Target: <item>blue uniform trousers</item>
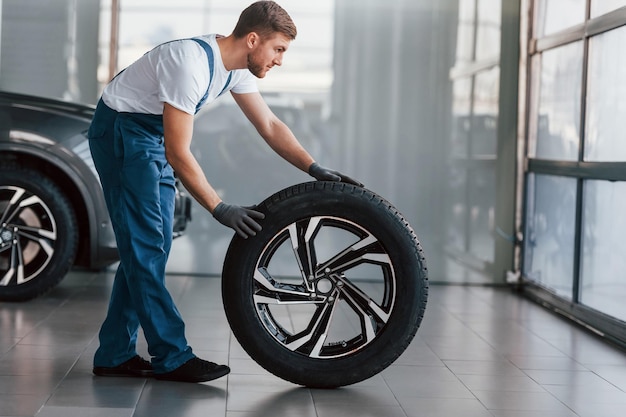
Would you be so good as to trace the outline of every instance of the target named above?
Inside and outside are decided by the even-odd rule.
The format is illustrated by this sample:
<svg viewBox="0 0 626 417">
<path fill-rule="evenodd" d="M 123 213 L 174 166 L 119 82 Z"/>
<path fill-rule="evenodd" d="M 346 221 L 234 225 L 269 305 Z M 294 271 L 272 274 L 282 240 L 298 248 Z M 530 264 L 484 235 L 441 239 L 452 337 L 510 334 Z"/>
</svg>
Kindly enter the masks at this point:
<svg viewBox="0 0 626 417">
<path fill-rule="evenodd" d="M 90 148 L 101 182 L 116 238 L 120 259 L 113 286 L 107 315 L 99 334 L 100 345 L 94 357 L 94 366 L 107 367 L 117 366 L 136 355 L 136 342 L 139 324 L 143 329 L 155 373 L 170 372 L 195 356 L 187 343 L 184 332 L 184 323 L 165 285 L 165 268 L 172 241 L 175 186 L 173 171 L 166 159 L 163 138 L 162 116 L 117 112 L 111 109 L 100 99 L 88 133 Z"/>
</svg>

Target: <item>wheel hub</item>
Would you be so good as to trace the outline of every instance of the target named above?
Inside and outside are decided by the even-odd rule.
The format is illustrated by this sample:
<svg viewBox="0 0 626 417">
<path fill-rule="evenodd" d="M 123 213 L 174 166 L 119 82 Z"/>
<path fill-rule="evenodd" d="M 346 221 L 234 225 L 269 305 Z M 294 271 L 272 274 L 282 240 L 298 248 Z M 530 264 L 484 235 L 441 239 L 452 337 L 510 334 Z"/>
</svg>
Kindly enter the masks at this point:
<svg viewBox="0 0 626 417">
<path fill-rule="evenodd" d="M 318 293 L 326 295 L 330 293 L 333 289 L 333 283 L 327 278 L 323 278 L 318 281 L 316 285 L 317 291 Z"/>
<path fill-rule="evenodd" d="M 9 244 L 13 241 L 14 233 L 3 225 L 3 226 L 0 230 L 0 247 L 3 247 Z"/>
</svg>

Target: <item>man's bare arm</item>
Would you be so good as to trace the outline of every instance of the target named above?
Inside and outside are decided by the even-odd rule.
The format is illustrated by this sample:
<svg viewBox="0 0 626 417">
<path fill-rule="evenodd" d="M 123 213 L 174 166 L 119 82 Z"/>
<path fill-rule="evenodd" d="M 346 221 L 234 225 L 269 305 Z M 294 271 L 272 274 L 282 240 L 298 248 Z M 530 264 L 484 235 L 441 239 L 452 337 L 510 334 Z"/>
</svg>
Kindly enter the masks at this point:
<svg viewBox="0 0 626 417">
<path fill-rule="evenodd" d="M 191 152 L 190 147 L 193 131 L 193 126 L 194 116 L 184 112 L 166 103 L 165 102 L 163 113 L 164 139 L 166 158 L 189 193 L 204 207 L 212 213 L 217 205 L 221 202 L 221 199 L 208 181 L 198 162 Z"/>
<path fill-rule="evenodd" d="M 246 116 L 253 124 L 259 133 L 273 150 L 284 159 L 303 171 L 308 172 L 309 168 L 315 161 L 299 142 L 287 125 L 286 125 L 273 113 L 259 93 L 237 94 L 231 93 L 235 100 Z"/>
</svg>

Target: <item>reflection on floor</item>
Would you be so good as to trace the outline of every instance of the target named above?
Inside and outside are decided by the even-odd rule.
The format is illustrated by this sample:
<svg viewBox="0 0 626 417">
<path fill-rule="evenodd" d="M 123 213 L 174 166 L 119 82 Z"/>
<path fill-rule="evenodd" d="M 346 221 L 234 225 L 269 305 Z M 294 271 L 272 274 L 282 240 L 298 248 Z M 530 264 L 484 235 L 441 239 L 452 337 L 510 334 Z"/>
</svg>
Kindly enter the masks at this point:
<svg viewBox="0 0 626 417">
<path fill-rule="evenodd" d="M 222 310 L 219 278 L 168 276 L 168 283 L 186 321 L 188 339 L 198 356 L 231 365 L 232 372 L 228 377 L 204 384 L 189 384 L 140 379 L 94 377 L 91 373 L 91 359 L 97 344 L 96 335 L 105 311 L 112 278 L 110 274 L 75 273 L 70 274 L 50 295 L 22 304 L 0 303 L 0 416 L 77 417 L 160 417 L 222 416 L 233 417 L 277 417 L 284 416 L 347 417 L 352 416 L 413 417 L 623 417 L 626 409 L 626 352 L 618 349 L 505 289 L 455 286 L 432 286 L 425 319 L 412 345 L 392 366 L 369 380 L 336 390 L 313 390 L 292 385 L 267 373 L 247 356 L 231 335 Z M 145 343 L 140 346 L 140 353 L 147 357 Z"/>
</svg>

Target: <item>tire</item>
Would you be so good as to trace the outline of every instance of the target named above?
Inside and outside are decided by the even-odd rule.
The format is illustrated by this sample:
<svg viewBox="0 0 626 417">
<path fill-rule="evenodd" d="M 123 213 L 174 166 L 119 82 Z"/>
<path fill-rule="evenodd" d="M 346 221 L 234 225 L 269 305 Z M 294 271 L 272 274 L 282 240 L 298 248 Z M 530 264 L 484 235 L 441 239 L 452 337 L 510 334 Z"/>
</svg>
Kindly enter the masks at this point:
<svg viewBox="0 0 626 417">
<path fill-rule="evenodd" d="M 411 342 L 422 320 L 426 307 L 428 291 L 427 270 L 423 251 L 413 230 L 399 212 L 388 202 L 369 190 L 343 183 L 331 182 L 312 182 L 292 186 L 271 196 L 255 208 L 266 215 L 261 222 L 263 229 L 254 237 L 245 240 L 236 235 L 231 241 L 224 263 L 222 281 L 222 294 L 226 315 L 234 335 L 251 358 L 268 371 L 285 380 L 301 385 L 318 388 L 332 388 L 356 383 L 377 374 L 397 359 Z"/>
<path fill-rule="evenodd" d="M 56 184 L 41 173 L 29 168 L 0 168 L 0 301 L 25 301 L 39 296 L 47 292 L 60 282 L 74 263 L 78 242 L 78 228 L 75 214 L 67 198 Z"/>
</svg>

